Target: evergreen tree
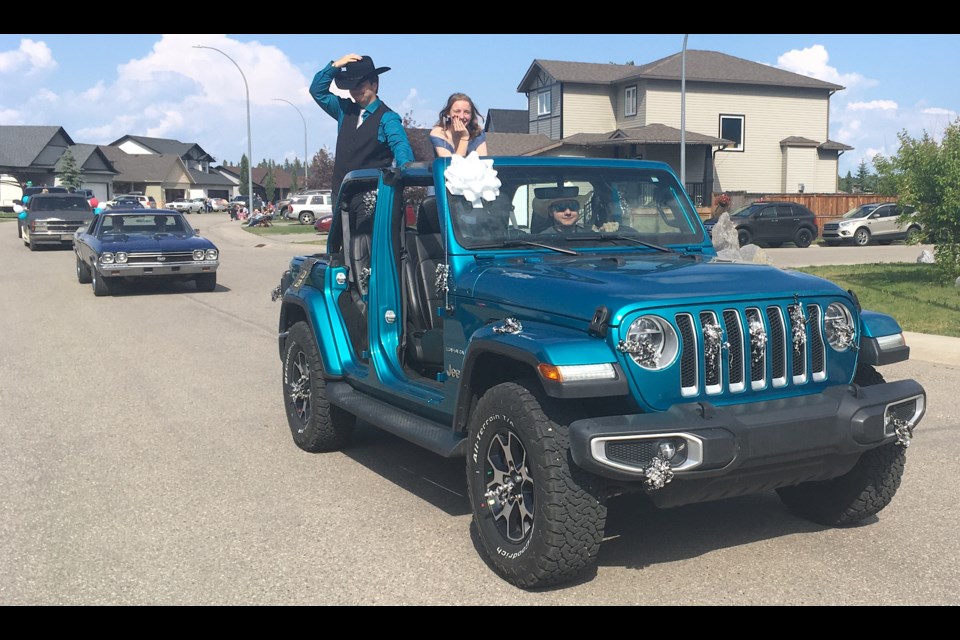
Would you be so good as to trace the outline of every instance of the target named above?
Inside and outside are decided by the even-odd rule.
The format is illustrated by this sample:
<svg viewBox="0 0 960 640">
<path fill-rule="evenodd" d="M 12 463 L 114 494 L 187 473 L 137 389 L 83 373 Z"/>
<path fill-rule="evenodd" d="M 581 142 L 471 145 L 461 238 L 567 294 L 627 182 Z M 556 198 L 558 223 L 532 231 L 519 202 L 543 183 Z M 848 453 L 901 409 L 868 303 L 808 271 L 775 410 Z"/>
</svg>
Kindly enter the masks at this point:
<svg viewBox="0 0 960 640">
<path fill-rule="evenodd" d="M 274 199 L 274 195 L 276 188 L 276 184 L 274 176 L 274 168 L 271 163 L 267 170 L 267 174 L 264 183 L 264 187 L 266 195 L 266 200 L 271 203 Z"/>
<path fill-rule="evenodd" d="M 60 169 L 58 175 L 61 184 L 67 187 L 80 188 L 82 181 L 81 174 L 71 150 L 67 148 L 60 158 L 59 165 Z"/>
<path fill-rule="evenodd" d="M 310 165 L 309 180 L 306 187 L 310 189 L 331 189 L 334 161 L 334 156 L 325 145 L 314 156 Z"/>
<path fill-rule="evenodd" d="M 239 177 L 240 181 L 239 190 L 240 195 L 245 195 L 249 196 L 248 172 L 249 162 L 245 153 L 240 160 L 239 171 Z"/>
<path fill-rule="evenodd" d="M 867 193 L 870 189 L 869 188 L 870 176 L 866 161 L 865 159 L 862 159 L 858 167 L 856 178 L 856 185 L 857 183 L 862 191 Z"/>
</svg>

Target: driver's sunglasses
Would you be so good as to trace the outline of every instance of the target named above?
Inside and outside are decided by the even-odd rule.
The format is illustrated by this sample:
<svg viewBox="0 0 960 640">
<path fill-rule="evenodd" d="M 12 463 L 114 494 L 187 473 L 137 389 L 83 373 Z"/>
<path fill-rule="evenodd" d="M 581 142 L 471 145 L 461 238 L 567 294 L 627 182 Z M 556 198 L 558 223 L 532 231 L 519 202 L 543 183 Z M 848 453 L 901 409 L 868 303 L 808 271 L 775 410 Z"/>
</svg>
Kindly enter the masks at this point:
<svg viewBox="0 0 960 640">
<path fill-rule="evenodd" d="M 561 212 L 567 210 L 578 212 L 580 208 L 579 202 L 575 201 L 566 201 L 552 204 L 550 208 L 552 213 Z"/>
</svg>

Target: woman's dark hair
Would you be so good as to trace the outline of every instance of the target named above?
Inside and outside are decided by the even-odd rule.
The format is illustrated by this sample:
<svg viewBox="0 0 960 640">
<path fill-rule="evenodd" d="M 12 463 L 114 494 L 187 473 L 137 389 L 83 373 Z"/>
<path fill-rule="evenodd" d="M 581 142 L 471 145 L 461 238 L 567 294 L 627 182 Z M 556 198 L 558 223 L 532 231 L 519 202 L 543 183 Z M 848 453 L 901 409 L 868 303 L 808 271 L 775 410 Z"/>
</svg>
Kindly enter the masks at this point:
<svg viewBox="0 0 960 640">
<path fill-rule="evenodd" d="M 472 114 L 471 119 L 467 124 L 467 128 L 470 134 L 471 139 L 478 137 L 482 131 L 480 124 L 482 117 L 479 115 L 477 107 L 469 96 L 463 93 L 454 93 L 449 97 L 445 107 L 439 113 L 439 119 L 435 125 L 445 129 L 447 123 L 445 119 L 450 116 L 450 112 L 454 103 L 458 101 L 467 101 L 470 105 Z"/>
</svg>

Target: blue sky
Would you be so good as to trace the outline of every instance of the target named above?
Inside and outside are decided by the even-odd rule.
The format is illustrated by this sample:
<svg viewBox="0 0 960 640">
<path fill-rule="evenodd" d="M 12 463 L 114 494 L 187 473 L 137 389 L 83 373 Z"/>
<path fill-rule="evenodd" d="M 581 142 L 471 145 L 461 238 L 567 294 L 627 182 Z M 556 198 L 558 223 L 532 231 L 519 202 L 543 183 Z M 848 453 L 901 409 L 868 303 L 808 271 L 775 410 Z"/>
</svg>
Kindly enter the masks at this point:
<svg viewBox="0 0 960 640">
<path fill-rule="evenodd" d="M 456 90 L 470 94 L 480 110 L 526 108 L 525 96 L 516 89 L 534 59 L 645 64 L 680 51 L 684 34 L 524 34 L 490 35 L 383 34 L 123 35 L 4 34 L 0 36 L 0 125 L 61 125 L 76 142 L 106 144 L 126 134 L 173 138 L 197 143 L 218 160 L 237 161 L 246 150 L 246 99 L 241 75 L 228 59 L 213 51 L 191 48 L 196 44 L 220 48 L 240 65 L 250 85 L 253 158 L 280 160 L 304 155 L 304 125 L 294 108 L 276 97 L 295 103 L 306 120 L 309 153 L 336 146 L 336 123 L 311 100 L 307 89 L 315 73 L 329 61 L 351 52 L 371 55 L 377 65 L 393 68 L 381 78 L 380 97 L 396 111 L 425 126 L 433 124 L 448 95 Z M 830 138 L 856 147 L 841 157 L 840 172 L 855 171 L 861 160 L 896 152 L 900 130 L 919 137 L 925 130 L 937 137 L 960 113 L 960 83 L 953 81 L 953 70 L 960 61 L 960 35 L 728 34 L 689 34 L 688 49 L 712 50 L 825 80 L 847 88 L 831 97 Z"/>
</svg>

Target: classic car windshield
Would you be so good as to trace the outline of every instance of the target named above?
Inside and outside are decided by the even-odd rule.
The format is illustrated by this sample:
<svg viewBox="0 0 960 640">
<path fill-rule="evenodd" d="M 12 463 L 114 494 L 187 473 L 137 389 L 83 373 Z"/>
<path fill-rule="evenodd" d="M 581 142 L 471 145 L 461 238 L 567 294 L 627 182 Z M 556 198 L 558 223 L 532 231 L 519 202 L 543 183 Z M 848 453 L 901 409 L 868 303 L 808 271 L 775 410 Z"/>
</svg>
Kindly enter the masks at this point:
<svg viewBox="0 0 960 640">
<path fill-rule="evenodd" d="M 96 236 L 106 238 L 122 235 L 147 235 L 154 236 L 158 234 L 193 235 L 193 230 L 182 216 L 168 213 L 164 214 L 101 214 L 100 226 Z"/>
<path fill-rule="evenodd" d="M 464 196 L 448 193 L 453 227 L 458 240 L 464 247 L 480 249 L 503 247 L 538 250 L 537 244 L 577 250 L 619 244 L 636 246 L 636 240 L 660 245 L 673 244 L 699 244 L 703 238 L 696 211 L 692 209 L 675 178 L 668 172 L 655 168 L 613 168 L 502 166 L 494 165 L 501 183 L 498 197 L 492 201 L 481 200 L 482 207 L 475 207 Z"/>
</svg>

